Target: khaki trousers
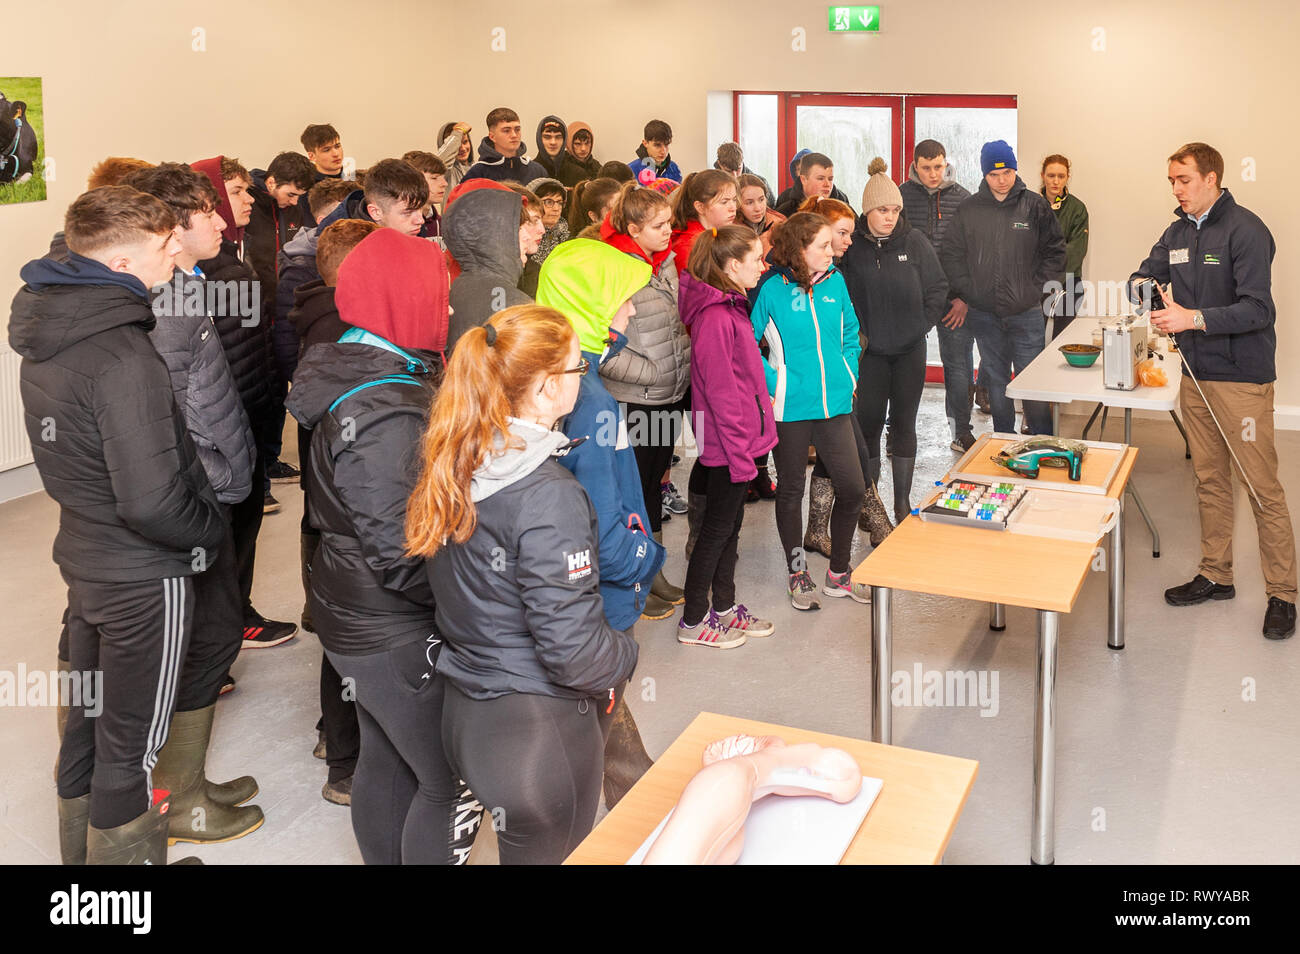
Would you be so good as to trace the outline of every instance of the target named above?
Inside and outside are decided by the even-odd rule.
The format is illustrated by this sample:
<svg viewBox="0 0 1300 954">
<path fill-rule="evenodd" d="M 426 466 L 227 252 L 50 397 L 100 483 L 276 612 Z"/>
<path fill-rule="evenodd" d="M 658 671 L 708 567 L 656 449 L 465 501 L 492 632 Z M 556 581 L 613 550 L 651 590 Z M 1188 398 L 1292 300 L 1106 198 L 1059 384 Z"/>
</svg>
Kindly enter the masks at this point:
<svg viewBox="0 0 1300 954">
<path fill-rule="evenodd" d="M 1278 478 L 1278 461 L 1274 440 L 1274 385 L 1243 382 L 1201 382 L 1202 390 L 1257 495 L 1258 503 L 1243 484 L 1255 517 L 1267 596 L 1295 603 L 1297 596 L 1297 573 L 1294 534 L 1283 488 Z M 1184 373 L 1180 394 L 1181 410 L 1192 457 L 1201 530 L 1201 557 L 1199 572 L 1214 583 L 1233 584 L 1232 542 L 1234 518 L 1234 498 L 1232 474 L 1236 467 L 1201 395 L 1190 377 Z"/>
</svg>

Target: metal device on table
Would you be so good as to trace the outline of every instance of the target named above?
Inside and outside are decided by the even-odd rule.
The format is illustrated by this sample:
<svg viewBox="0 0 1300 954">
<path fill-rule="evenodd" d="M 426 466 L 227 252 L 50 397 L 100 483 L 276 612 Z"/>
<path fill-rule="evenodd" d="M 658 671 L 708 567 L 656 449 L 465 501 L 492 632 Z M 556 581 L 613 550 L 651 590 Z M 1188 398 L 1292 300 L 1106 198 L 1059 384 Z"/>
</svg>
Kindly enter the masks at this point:
<svg viewBox="0 0 1300 954">
<path fill-rule="evenodd" d="M 1103 386 L 1109 389 L 1134 390 L 1139 384 L 1138 365 L 1148 357 L 1149 326 L 1148 322 L 1129 316 L 1102 321 L 1102 366 Z"/>
<path fill-rule="evenodd" d="M 1036 436 L 1005 445 L 990 460 L 1020 476 L 1037 479 L 1042 466 L 1067 467 L 1069 479 L 1076 482 L 1081 480 L 1081 467 L 1088 448 L 1084 442 L 1051 436 Z"/>
</svg>

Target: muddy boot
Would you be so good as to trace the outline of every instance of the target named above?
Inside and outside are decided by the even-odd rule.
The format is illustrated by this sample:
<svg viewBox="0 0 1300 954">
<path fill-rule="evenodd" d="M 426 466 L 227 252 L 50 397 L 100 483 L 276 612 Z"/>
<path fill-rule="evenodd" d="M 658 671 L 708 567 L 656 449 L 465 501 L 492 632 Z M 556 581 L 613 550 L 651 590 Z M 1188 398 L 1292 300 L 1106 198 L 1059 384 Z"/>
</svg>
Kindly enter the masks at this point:
<svg viewBox="0 0 1300 954">
<path fill-rule="evenodd" d="M 684 590 L 680 587 L 673 585 L 667 580 L 661 570 L 652 583 L 651 594 L 671 605 L 679 605 L 685 602 Z M 653 534 L 654 539 L 662 545 L 662 530 Z"/>
<path fill-rule="evenodd" d="M 90 794 L 74 798 L 58 798 L 59 833 L 61 858 L 64 865 L 86 865 L 88 823 L 90 807 Z"/>
<path fill-rule="evenodd" d="M 688 493 L 688 536 L 685 546 L 685 554 L 689 561 L 700 531 L 707 497 L 702 494 Z"/>
<path fill-rule="evenodd" d="M 235 807 L 232 803 L 215 799 L 209 794 L 214 789 L 225 798 L 252 797 L 244 794 L 250 787 L 256 793 L 257 783 L 248 776 L 217 787 L 207 781 L 204 774 L 206 755 L 211 733 L 215 704 L 201 709 L 174 714 L 166 743 L 160 753 L 153 774 L 154 787 L 170 790 L 171 809 L 168 830 L 169 842 L 216 843 L 235 839 L 255 831 L 264 821 L 262 810 L 256 806 Z"/>
<path fill-rule="evenodd" d="M 633 716 L 624 700 L 619 700 L 604 751 L 604 775 L 603 790 L 607 809 L 612 809 L 654 763 L 645 749 Z"/>
<path fill-rule="evenodd" d="M 124 824 L 110 829 L 98 829 L 92 826 L 87 826 L 87 842 L 85 860 L 86 865 L 163 865 L 167 863 L 169 814 L 169 799 L 165 798 L 155 804 L 146 812 Z M 181 864 L 202 864 L 197 859 L 190 857 L 174 863 Z"/>
<path fill-rule="evenodd" d="M 301 575 L 304 594 L 304 603 L 301 618 L 302 629 L 306 631 L 315 632 L 310 610 L 311 572 L 310 566 L 320 544 L 320 533 L 301 533 L 300 538 L 300 555 Z"/>
<path fill-rule="evenodd" d="M 803 543 L 806 552 L 816 552 L 829 557 L 831 552 L 831 542 L 829 534 L 829 520 L 835 497 L 831 478 L 812 476 L 811 481 L 807 519 L 807 528 Z"/>
<path fill-rule="evenodd" d="M 894 509 L 894 519 L 896 524 L 900 523 L 911 513 L 910 492 L 913 483 L 915 458 L 908 458 L 892 457 L 891 464 L 893 483 Z"/>
<path fill-rule="evenodd" d="M 69 714 L 69 706 L 63 701 L 63 693 L 59 693 L 59 700 L 56 713 L 56 728 L 59 744 L 54 762 L 53 777 L 57 784 L 61 752 L 61 747 Z M 70 661 L 59 658 L 57 662 L 57 667 L 60 674 L 71 672 Z M 60 685 L 68 684 L 61 674 L 60 679 Z"/>
<path fill-rule="evenodd" d="M 641 618 L 645 620 L 661 620 L 672 616 L 674 612 L 674 605 L 658 596 L 652 591 L 647 595 Z"/>
<path fill-rule="evenodd" d="M 873 547 L 880 545 L 893 529 L 886 510 L 877 492 L 877 484 L 881 463 L 879 457 L 869 460 L 868 486 L 864 498 L 864 505 L 859 517 L 859 529 L 868 534 Z"/>
</svg>

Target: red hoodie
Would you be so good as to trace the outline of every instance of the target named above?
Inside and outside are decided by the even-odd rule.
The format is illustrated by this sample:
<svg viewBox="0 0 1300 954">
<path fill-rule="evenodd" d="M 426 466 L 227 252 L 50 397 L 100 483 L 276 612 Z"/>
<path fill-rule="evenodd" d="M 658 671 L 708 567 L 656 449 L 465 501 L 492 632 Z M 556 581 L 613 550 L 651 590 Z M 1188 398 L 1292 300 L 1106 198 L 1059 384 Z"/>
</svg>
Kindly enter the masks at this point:
<svg viewBox="0 0 1300 954">
<path fill-rule="evenodd" d="M 192 169 L 206 175 L 215 187 L 219 197 L 218 213 L 226 225 L 222 233 L 224 239 L 239 244 L 243 238 L 244 228 L 235 226 L 233 209 L 228 196 L 221 170 L 222 155 L 211 158 L 197 161 L 189 164 Z"/>
<path fill-rule="evenodd" d="M 382 228 L 365 237 L 344 259 L 339 271 L 335 299 L 340 318 L 347 324 L 367 330 L 402 348 L 445 352 L 449 321 L 449 282 L 443 255 L 436 243 L 402 234 L 392 229 Z"/>
<path fill-rule="evenodd" d="M 612 225 L 607 215 L 600 225 L 600 237 L 602 241 L 617 249 L 649 263 L 654 274 L 658 274 L 663 263 L 673 251 L 671 243 L 667 248 L 648 257 L 645 252 L 630 235 L 617 231 Z M 678 270 L 684 269 L 685 263 L 680 259 L 675 263 Z"/>
<path fill-rule="evenodd" d="M 703 225 L 697 220 L 692 220 L 684 231 L 674 231 L 670 246 L 671 250 L 675 253 L 678 271 L 685 271 L 689 258 L 690 252 L 696 238 L 705 230 Z"/>
</svg>

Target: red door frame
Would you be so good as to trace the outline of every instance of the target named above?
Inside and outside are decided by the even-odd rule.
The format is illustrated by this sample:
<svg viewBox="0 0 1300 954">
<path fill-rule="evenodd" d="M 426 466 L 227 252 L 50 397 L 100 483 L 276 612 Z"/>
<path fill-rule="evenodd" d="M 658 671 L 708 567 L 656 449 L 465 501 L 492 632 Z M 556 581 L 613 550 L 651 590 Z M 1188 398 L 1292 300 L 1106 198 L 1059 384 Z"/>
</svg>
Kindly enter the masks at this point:
<svg viewBox="0 0 1300 954">
<path fill-rule="evenodd" d="M 904 96 L 903 157 L 905 161 L 901 165 L 905 175 L 910 166 L 911 159 L 915 146 L 915 111 L 918 107 L 923 108 L 945 107 L 952 108 L 995 108 L 1018 109 L 1018 99 L 1016 95 L 909 95 Z M 895 177 L 898 182 L 903 180 Z"/>
<path fill-rule="evenodd" d="M 785 163 L 788 167 L 789 158 L 798 151 L 797 136 L 797 108 L 802 105 L 813 106 L 840 106 L 874 108 L 884 107 L 891 109 L 891 152 L 899 148 L 901 139 L 899 133 L 904 97 L 896 95 L 889 96 L 874 94 L 786 93 L 783 98 L 784 126 Z M 897 175 L 898 156 L 890 156 L 890 168 L 895 170 L 894 179 L 901 182 Z M 788 175 L 788 168 L 781 168 L 783 181 Z"/>
</svg>

